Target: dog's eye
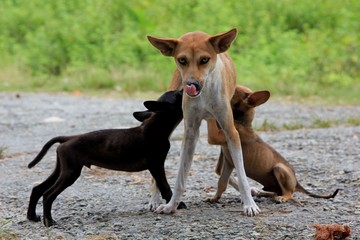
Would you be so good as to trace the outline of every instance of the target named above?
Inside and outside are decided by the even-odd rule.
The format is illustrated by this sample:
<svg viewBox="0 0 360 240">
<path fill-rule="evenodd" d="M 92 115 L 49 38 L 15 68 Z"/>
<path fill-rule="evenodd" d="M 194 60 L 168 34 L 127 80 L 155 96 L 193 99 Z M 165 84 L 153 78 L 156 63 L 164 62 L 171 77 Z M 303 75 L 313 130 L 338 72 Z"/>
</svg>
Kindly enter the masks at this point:
<svg viewBox="0 0 360 240">
<path fill-rule="evenodd" d="M 200 64 L 202 65 L 208 63 L 208 62 L 210 58 L 206 57 L 204 57 L 200 59 Z"/>
<path fill-rule="evenodd" d="M 178 61 L 181 65 L 186 65 L 187 63 L 187 62 L 186 58 L 179 58 Z"/>
</svg>

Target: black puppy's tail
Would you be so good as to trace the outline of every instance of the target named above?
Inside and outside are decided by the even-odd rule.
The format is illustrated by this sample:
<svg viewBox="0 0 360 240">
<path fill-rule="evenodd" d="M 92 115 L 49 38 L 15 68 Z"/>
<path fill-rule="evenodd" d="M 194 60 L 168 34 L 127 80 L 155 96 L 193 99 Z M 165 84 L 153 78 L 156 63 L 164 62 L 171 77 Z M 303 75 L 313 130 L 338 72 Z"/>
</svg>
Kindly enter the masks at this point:
<svg viewBox="0 0 360 240">
<path fill-rule="evenodd" d="M 320 195 L 314 194 L 305 189 L 298 183 L 296 187 L 296 189 L 299 193 L 300 192 L 304 193 L 312 197 L 317 198 L 322 198 L 327 199 L 334 198 L 338 193 L 340 189 L 336 189 L 332 194 L 326 195 Z"/>
<path fill-rule="evenodd" d="M 67 141 L 73 137 L 69 137 L 59 136 L 60 137 L 55 137 L 50 140 L 46 143 L 38 154 L 34 159 L 33 161 L 28 164 L 28 168 L 31 168 L 37 164 L 45 155 L 51 146 L 56 143 L 63 143 Z"/>
</svg>

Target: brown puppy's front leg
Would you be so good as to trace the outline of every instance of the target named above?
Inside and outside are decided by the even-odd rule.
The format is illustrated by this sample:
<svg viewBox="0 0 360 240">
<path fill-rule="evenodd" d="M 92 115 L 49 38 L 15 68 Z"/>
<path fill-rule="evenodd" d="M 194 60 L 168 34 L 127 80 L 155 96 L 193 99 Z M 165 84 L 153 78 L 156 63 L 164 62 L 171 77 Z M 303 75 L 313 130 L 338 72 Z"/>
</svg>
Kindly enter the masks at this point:
<svg viewBox="0 0 360 240">
<path fill-rule="evenodd" d="M 219 159 L 215 170 L 215 173 L 220 176 L 224 161 L 230 161 L 230 165 L 234 168 L 234 166 L 232 163 L 231 156 L 228 150 L 226 138 L 223 131 L 217 125 L 217 123 L 215 119 L 211 119 L 207 121 L 208 125 L 208 143 L 214 145 L 222 145 L 222 149 L 220 153 Z M 229 184 L 233 187 L 238 191 L 239 191 L 238 181 L 235 177 L 231 176 L 230 176 L 229 180 Z"/>
<path fill-rule="evenodd" d="M 212 202 L 210 203 L 218 202 L 222 195 L 225 191 L 227 187 L 229 180 L 231 174 L 234 168 L 232 164 L 233 163 L 231 163 L 225 159 L 222 153 L 224 151 L 221 151 L 219 160 L 218 164 L 219 166 L 220 158 L 222 158 L 221 162 L 222 164 L 221 168 L 220 166 L 220 171 L 219 173 L 220 177 L 218 181 L 218 185 L 216 194 L 211 198 L 206 199 L 207 202 Z"/>
<path fill-rule="evenodd" d="M 217 127 L 217 121 L 214 119 L 209 119 L 208 121 L 207 119 L 208 137 L 208 143 L 212 145 L 226 145 L 227 143 L 226 138 L 223 132 L 220 128 Z"/>
</svg>

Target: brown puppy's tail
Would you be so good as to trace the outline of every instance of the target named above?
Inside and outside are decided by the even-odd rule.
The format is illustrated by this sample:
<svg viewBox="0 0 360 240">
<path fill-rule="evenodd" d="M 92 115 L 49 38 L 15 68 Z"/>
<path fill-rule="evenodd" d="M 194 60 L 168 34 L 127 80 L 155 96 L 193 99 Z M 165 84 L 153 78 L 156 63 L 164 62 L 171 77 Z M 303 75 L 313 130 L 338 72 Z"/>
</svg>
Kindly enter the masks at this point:
<svg viewBox="0 0 360 240">
<path fill-rule="evenodd" d="M 28 164 L 28 168 L 31 168 L 37 164 L 45 155 L 51 146 L 56 143 L 62 143 L 68 141 L 68 140 L 73 137 L 68 137 L 61 136 L 53 138 L 46 143 L 43 147 L 42 149 L 34 159 L 33 161 Z"/>
<path fill-rule="evenodd" d="M 340 189 L 336 189 L 332 194 L 326 195 L 320 195 L 314 194 L 305 189 L 298 183 L 297 183 L 296 187 L 296 191 L 301 192 L 315 198 L 322 198 L 327 199 L 334 198 L 336 196 Z"/>
</svg>

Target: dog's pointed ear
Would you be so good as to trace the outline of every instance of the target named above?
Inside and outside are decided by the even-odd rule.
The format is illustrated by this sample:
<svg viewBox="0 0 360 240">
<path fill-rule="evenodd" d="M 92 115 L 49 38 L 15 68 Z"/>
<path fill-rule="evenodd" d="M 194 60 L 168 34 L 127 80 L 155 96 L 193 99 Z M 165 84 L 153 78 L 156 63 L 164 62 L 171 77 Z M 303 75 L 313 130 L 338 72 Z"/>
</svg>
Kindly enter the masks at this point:
<svg viewBox="0 0 360 240">
<path fill-rule="evenodd" d="M 133 113 L 133 117 L 137 120 L 141 122 L 142 122 L 149 118 L 153 113 L 151 111 L 145 110 L 147 111 L 138 111 Z"/>
<path fill-rule="evenodd" d="M 267 102 L 270 97 L 270 92 L 265 90 L 263 91 L 257 91 L 253 93 L 252 93 L 248 96 L 246 100 L 249 107 L 255 107 L 260 105 L 266 102 Z"/>
<path fill-rule="evenodd" d="M 146 101 L 145 100 L 144 105 L 149 111 L 157 112 L 162 111 L 169 111 L 174 109 L 172 105 L 171 104 L 167 102 L 151 101 Z"/>
<path fill-rule="evenodd" d="M 238 29 L 234 28 L 229 31 L 224 33 L 217 34 L 209 38 L 209 41 L 214 48 L 217 54 L 227 51 L 229 49 L 232 43 L 235 39 L 237 35 L 237 30 Z"/>
<path fill-rule="evenodd" d="M 152 45 L 159 50 L 165 56 L 174 56 L 175 48 L 176 48 L 178 44 L 178 40 L 177 39 L 169 38 L 156 38 L 148 35 L 147 38 Z"/>
</svg>

